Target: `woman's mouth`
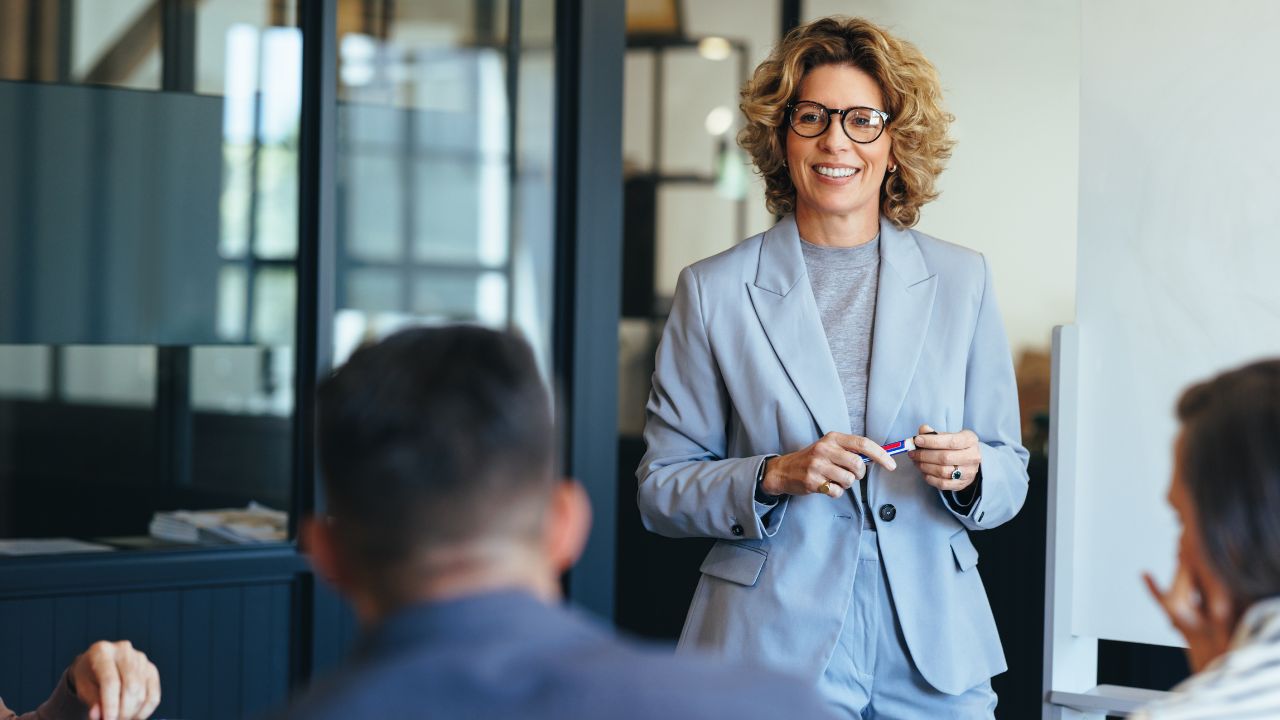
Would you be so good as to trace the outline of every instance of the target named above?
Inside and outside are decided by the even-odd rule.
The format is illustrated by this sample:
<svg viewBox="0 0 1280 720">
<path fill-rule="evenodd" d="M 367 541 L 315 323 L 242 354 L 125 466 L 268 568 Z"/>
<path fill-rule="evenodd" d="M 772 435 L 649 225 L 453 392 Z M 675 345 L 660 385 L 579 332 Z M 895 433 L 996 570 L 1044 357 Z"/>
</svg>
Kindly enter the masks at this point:
<svg viewBox="0 0 1280 720">
<path fill-rule="evenodd" d="M 815 171 L 826 178 L 841 179 L 850 177 L 861 171 L 857 168 L 849 167 L 839 167 L 823 166 L 814 166 Z"/>
</svg>

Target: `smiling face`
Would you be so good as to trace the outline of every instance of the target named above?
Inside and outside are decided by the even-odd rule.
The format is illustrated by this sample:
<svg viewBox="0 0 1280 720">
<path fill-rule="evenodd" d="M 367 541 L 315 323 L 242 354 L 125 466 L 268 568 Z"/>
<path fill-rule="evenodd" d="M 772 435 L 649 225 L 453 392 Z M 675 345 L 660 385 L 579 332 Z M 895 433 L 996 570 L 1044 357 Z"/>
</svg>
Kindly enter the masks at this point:
<svg viewBox="0 0 1280 720">
<path fill-rule="evenodd" d="M 888 167 L 893 164 L 891 149 L 891 133 L 888 128 L 874 142 L 863 144 L 853 142 L 841 128 L 841 117 L 832 115 L 828 129 L 817 137 L 805 138 L 788 128 L 785 136 L 787 163 L 796 193 L 796 220 L 804 225 L 806 220 L 825 222 L 832 220 L 853 221 L 860 225 L 878 224 L 880 191 Z M 802 81 L 795 101 L 812 101 L 831 109 L 841 110 L 856 106 L 885 110 L 882 92 L 875 80 L 865 72 L 850 65 L 823 65 L 810 70 Z"/>
</svg>

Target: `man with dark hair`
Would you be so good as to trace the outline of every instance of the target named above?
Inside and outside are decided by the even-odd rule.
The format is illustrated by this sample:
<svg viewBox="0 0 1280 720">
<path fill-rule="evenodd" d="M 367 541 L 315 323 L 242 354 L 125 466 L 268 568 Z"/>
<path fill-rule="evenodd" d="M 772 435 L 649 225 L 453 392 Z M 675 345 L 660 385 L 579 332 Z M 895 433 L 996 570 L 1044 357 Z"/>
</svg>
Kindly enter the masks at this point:
<svg viewBox="0 0 1280 720">
<path fill-rule="evenodd" d="M 513 336 L 472 326 L 406 330 L 358 351 L 318 389 L 318 443 L 329 514 L 306 524 L 304 538 L 318 572 L 349 598 L 366 632 L 348 666 L 300 700 L 287 714 L 290 718 L 591 718 L 828 717 L 816 697 L 798 681 L 754 670 L 721 668 L 702 658 L 677 657 L 657 649 L 629 644 L 560 605 L 560 576 L 578 558 L 587 537 L 590 510 L 583 488 L 555 475 L 555 439 L 549 400 L 528 345 Z"/>
<path fill-rule="evenodd" d="M 1239 368 L 1187 389 L 1177 406 L 1181 429 L 1174 448 L 1174 472 L 1167 497 L 1182 523 L 1177 572 L 1170 589 L 1162 590 L 1149 575 L 1146 579 L 1151 592 L 1188 643 L 1188 658 L 1194 675 L 1174 689 L 1170 697 L 1133 715 L 1144 720 L 1191 720 L 1195 718 L 1280 718 L 1280 360 L 1269 360 Z"/>
</svg>

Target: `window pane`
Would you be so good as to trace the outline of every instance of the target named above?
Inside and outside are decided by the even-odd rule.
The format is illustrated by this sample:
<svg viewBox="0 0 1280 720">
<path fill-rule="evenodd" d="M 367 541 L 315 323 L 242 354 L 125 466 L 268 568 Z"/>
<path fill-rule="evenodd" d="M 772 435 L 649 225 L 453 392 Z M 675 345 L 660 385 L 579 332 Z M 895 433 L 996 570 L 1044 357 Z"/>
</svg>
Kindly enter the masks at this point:
<svg viewBox="0 0 1280 720">
<path fill-rule="evenodd" d="M 0 3 L 0 134 L 13 150 L 0 165 L 0 539 L 74 538 L 107 548 L 188 547 L 215 541 L 206 533 L 178 541 L 189 529 L 172 511 L 244 508 L 252 503 L 283 512 L 292 506 L 298 192 L 298 139 L 301 93 L 301 49 L 296 2 L 276 0 L 208 0 L 168 4 L 145 0 L 71 0 L 64 2 Z"/>
<path fill-rule="evenodd" d="M 152 90 L 160 89 L 162 66 L 160 40 L 161 15 L 160 4 L 146 0 L 75 0 L 70 6 L 71 18 L 58 20 L 64 24 L 69 20 L 72 27 L 70 79 L 77 82 L 111 85 L 117 87 Z"/>
<path fill-rule="evenodd" d="M 380 268 L 351 269 L 345 274 L 346 290 L 344 307 L 350 308 L 370 314 L 402 312 L 405 308 L 405 292 L 403 272 L 399 270 Z"/>
<path fill-rule="evenodd" d="M 479 273 L 423 271 L 416 277 L 412 310 L 414 314 L 424 319 L 445 322 L 478 322 L 492 326 L 502 326 L 507 316 L 507 281 L 504 273 L 490 272 Z"/>
<path fill-rule="evenodd" d="M 338 314 L 335 320 L 335 359 L 340 362 L 357 343 L 411 323 L 461 321 L 522 328 L 545 364 L 549 345 L 552 290 L 552 98 L 554 94 L 554 2 L 437 3 L 426 0 L 369 5 L 358 0 L 340 0 L 338 18 Z M 516 87 L 509 87 L 511 56 L 519 61 Z M 521 36 L 507 40 L 512 22 L 521 28 Z"/>
<path fill-rule="evenodd" d="M 0 398 L 46 399 L 52 396 L 53 390 L 50 358 L 52 349 L 44 346 L 0 346 Z"/>
<path fill-rule="evenodd" d="M 156 368 L 155 348 L 149 347 L 112 347 L 68 346 L 61 349 L 63 370 L 60 394 L 67 402 L 116 406 L 148 407 L 155 402 Z"/>
</svg>

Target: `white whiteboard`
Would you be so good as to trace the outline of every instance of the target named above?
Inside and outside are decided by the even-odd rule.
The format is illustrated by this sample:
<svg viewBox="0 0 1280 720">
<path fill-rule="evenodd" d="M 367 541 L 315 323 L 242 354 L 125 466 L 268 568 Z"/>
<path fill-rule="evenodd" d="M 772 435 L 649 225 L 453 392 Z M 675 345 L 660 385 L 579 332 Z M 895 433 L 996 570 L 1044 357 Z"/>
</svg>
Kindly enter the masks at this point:
<svg viewBox="0 0 1280 720">
<path fill-rule="evenodd" d="M 1077 300 L 1079 366 L 1073 631 L 1078 635 L 1168 645 L 1182 644 L 1140 582 L 1141 571 L 1152 570 L 1167 583 L 1174 567 L 1176 523 L 1164 500 L 1176 424 L 1172 409 L 1181 390 L 1189 383 L 1263 356 L 1280 356 L 1280 42 L 1280 3 L 1264 0 L 1235 0 L 1225 3 L 1082 0 L 1080 189 Z"/>
</svg>

